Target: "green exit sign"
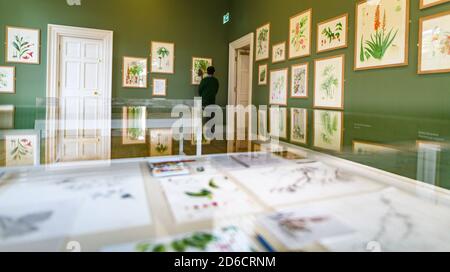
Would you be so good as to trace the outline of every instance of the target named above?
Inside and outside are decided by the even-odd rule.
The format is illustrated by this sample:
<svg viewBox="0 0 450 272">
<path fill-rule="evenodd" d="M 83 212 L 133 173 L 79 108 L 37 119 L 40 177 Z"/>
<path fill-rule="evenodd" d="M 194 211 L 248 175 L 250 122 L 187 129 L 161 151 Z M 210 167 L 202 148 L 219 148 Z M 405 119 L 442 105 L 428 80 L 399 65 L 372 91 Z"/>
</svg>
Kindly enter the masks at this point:
<svg viewBox="0 0 450 272">
<path fill-rule="evenodd" d="M 226 23 L 230 22 L 231 16 L 230 18 L 230 14 L 229 12 L 227 13 L 223 16 L 223 24 L 228 24 Z"/>
</svg>

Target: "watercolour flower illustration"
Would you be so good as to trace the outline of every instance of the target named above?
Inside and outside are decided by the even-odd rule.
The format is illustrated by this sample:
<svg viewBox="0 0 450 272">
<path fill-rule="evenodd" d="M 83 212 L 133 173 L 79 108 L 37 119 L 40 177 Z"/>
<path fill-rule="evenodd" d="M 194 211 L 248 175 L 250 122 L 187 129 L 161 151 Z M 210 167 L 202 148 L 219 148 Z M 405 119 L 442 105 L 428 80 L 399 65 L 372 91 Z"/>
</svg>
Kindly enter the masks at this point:
<svg viewBox="0 0 450 272">
<path fill-rule="evenodd" d="M 19 161 L 28 156 L 33 154 L 33 146 L 31 141 L 27 139 L 16 139 L 11 141 L 12 149 L 10 153 L 11 158 L 16 161 Z"/>
<path fill-rule="evenodd" d="M 291 43 L 297 52 L 301 50 L 306 49 L 308 39 L 306 35 L 307 30 L 308 16 L 303 16 L 299 18 L 297 22 L 295 22 L 295 26 L 291 34 L 292 34 Z"/>
<path fill-rule="evenodd" d="M 371 34 L 369 39 L 367 40 L 364 39 L 364 35 L 361 36 L 360 53 L 359 57 L 361 62 L 367 61 L 371 58 L 382 60 L 386 53 L 390 48 L 393 44 L 394 40 L 398 35 L 399 29 L 391 28 L 388 32 L 387 27 L 388 18 L 387 18 L 386 11 L 383 12 L 383 16 L 381 16 L 381 6 L 377 5 L 375 12 L 373 28 L 374 33 Z M 401 6 L 400 9 L 401 12 Z"/>
<path fill-rule="evenodd" d="M 170 55 L 170 53 L 168 49 L 164 47 L 160 47 L 159 49 L 158 47 L 157 53 L 159 60 L 159 69 L 163 69 L 162 64 L 163 66 L 163 60 Z"/>
<path fill-rule="evenodd" d="M 23 37 L 18 35 L 16 35 L 14 40 L 12 44 L 14 49 L 13 54 L 13 58 L 21 60 L 28 60 L 34 57 L 34 53 L 32 50 L 34 46 L 35 45 L 28 41 Z"/>
<path fill-rule="evenodd" d="M 323 130 L 321 133 L 321 137 L 323 142 L 329 144 L 331 144 L 334 136 L 338 131 L 338 118 L 336 114 L 333 118 L 332 113 L 328 112 L 322 112 L 320 116 L 321 124 L 323 128 Z"/>
<path fill-rule="evenodd" d="M 296 70 L 294 74 L 294 93 L 292 93 L 296 96 L 305 95 L 306 93 L 305 85 L 306 83 L 306 70 L 302 68 L 303 69 Z"/>
<path fill-rule="evenodd" d="M 324 98 L 331 99 L 334 97 L 336 89 L 338 88 L 339 81 L 335 74 L 334 75 L 335 69 L 336 68 L 332 65 L 328 65 L 330 66 L 326 66 L 324 70 L 322 75 L 324 79 L 324 80 L 321 85 L 322 94 Z"/>
<path fill-rule="evenodd" d="M 269 36 L 268 37 L 269 31 L 266 27 L 259 32 L 257 39 L 257 51 L 258 55 L 262 55 L 266 54 L 267 49 L 267 44 Z"/>
</svg>

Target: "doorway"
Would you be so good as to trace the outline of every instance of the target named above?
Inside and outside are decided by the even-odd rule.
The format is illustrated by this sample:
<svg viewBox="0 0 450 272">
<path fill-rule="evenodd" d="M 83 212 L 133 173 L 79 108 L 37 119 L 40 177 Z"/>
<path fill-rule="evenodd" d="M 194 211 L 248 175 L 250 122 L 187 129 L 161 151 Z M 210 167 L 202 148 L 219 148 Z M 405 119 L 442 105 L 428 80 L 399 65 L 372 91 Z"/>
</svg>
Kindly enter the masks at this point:
<svg viewBox="0 0 450 272">
<path fill-rule="evenodd" d="M 253 46 L 254 34 L 251 33 L 231 43 L 229 47 L 229 82 L 228 105 L 239 106 L 246 108 L 252 104 L 253 68 Z M 228 152 L 242 152 L 250 150 L 251 146 L 251 142 L 249 140 L 249 136 L 252 132 L 252 121 L 254 117 L 250 110 L 246 116 L 245 126 L 238 126 L 236 120 L 236 116 L 234 116 L 233 120 L 228 120 L 234 128 L 235 136 L 240 135 L 245 135 L 245 140 L 235 137 L 238 140 L 228 142 Z"/>
<path fill-rule="evenodd" d="M 46 128 L 47 132 L 46 147 L 46 163 L 57 163 L 92 160 L 105 160 L 110 158 L 111 150 L 111 103 L 112 53 L 112 32 L 110 31 L 62 26 L 49 25 L 48 48 L 48 74 L 47 99 L 53 103 L 47 103 Z"/>
</svg>

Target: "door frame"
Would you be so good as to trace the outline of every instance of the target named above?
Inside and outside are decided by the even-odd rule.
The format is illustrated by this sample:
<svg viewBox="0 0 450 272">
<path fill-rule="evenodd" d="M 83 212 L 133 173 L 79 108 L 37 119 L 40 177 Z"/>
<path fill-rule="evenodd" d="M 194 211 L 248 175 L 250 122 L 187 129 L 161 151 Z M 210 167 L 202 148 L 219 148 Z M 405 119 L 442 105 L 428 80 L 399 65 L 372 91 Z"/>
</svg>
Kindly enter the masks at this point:
<svg viewBox="0 0 450 272">
<path fill-rule="evenodd" d="M 236 90 L 235 88 L 237 80 L 237 69 L 236 65 L 237 59 L 237 50 L 250 45 L 250 49 L 249 80 L 249 105 L 252 105 L 253 81 L 253 77 L 254 59 L 253 60 L 254 52 L 254 33 L 252 32 L 248 34 L 229 44 L 229 64 L 228 87 L 228 105 L 235 105 L 236 97 Z M 252 135 L 252 110 L 249 113 L 249 117 L 248 136 Z"/>
<path fill-rule="evenodd" d="M 58 129 L 60 125 L 58 118 L 58 113 L 59 105 L 58 100 L 60 97 L 59 79 L 60 61 L 61 37 L 73 37 L 78 38 L 102 40 L 104 49 L 104 56 L 103 61 L 105 66 L 104 73 L 105 84 L 103 93 L 104 95 L 104 106 L 105 114 L 103 117 L 107 121 L 102 135 L 111 135 L 112 93 L 113 50 L 113 31 L 49 24 L 47 35 L 47 77 L 46 100 L 46 115 L 45 160 L 47 164 L 56 163 L 59 158 L 59 153 L 57 149 L 58 133 Z M 111 137 L 106 137 L 103 141 L 103 152 L 102 157 L 108 160 L 111 156 Z"/>
</svg>

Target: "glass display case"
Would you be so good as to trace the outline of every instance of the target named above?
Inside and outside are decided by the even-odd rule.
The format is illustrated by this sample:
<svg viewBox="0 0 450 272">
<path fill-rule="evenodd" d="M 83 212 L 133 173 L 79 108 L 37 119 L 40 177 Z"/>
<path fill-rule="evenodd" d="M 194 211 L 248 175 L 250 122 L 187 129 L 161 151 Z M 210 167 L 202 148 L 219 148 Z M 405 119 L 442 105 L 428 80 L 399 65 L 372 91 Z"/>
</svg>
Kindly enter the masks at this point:
<svg viewBox="0 0 450 272">
<path fill-rule="evenodd" d="M 140 252 L 185 251 L 450 251 L 450 211 L 449 120 L 412 119 L 400 117 L 293 108 L 288 112 L 282 109 L 276 114 L 272 109 L 261 108 L 248 115 L 246 126 L 234 126 L 238 116 L 223 114 L 226 124 L 233 124 L 232 132 L 217 125 L 216 130 L 235 137 L 242 129 L 246 139 L 206 139 L 201 126 L 212 119 L 204 119 L 198 100 L 113 100 L 108 118 L 98 118 L 88 108 L 102 109 L 102 101 L 69 101 L 38 99 L 35 106 L 15 107 L 0 105 L 0 251 L 136 251 Z M 70 116 L 82 102 L 86 105 L 76 118 Z M 70 115 L 65 115 L 65 109 L 71 107 Z"/>
</svg>

